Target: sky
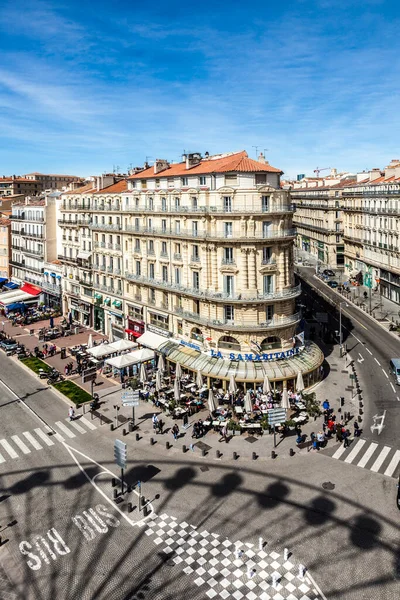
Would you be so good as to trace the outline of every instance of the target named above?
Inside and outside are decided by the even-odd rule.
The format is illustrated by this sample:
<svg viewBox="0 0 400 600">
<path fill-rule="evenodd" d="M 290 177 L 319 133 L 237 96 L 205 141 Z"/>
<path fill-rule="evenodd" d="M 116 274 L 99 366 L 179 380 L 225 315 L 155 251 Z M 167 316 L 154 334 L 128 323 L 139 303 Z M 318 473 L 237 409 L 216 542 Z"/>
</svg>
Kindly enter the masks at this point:
<svg viewBox="0 0 400 600">
<path fill-rule="evenodd" d="M 177 163 L 184 151 L 217 153 L 244 150 L 252 157 L 264 149 L 267 160 L 293 178 L 298 172 L 313 175 L 314 169 L 332 167 L 351 172 L 387 165 L 392 158 L 400 158 L 400 35 L 400 15 L 393 0 L 288 0 L 284 2 L 221 0 L 217 2 L 185 3 L 172 0 L 161 2 L 66 0 L 62 3 L 43 0 L 1 0 L 0 19 L 0 175 L 36 171 L 87 176 L 142 165 L 161 157 Z"/>
</svg>

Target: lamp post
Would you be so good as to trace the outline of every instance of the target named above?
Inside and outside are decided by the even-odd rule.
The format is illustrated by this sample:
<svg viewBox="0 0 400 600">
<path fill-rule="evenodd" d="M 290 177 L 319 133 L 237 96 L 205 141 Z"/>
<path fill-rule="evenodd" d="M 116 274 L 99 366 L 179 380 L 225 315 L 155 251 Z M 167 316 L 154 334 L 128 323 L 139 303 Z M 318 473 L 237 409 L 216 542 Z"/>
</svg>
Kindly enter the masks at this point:
<svg viewBox="0 0 400 600">
<path fill-rule="evenodd" d="M 340 357 L 342 357 L 342 305 L 344 305 L 348 306 L 347 302 L 343 301 L 344 302 L 340 302 L 339 307 L 339 341 L 340 349 L 339 347 L 340 353 Z"/>
</svg>

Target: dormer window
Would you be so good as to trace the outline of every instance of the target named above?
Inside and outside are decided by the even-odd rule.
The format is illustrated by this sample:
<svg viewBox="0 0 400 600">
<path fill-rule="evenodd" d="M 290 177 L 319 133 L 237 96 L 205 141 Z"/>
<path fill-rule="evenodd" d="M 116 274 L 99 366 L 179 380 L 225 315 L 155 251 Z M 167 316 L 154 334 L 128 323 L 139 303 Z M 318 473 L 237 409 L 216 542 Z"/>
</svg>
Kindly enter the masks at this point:
<svg viewBox="0 0 400 600">
<path fill-rule="evenodd" d="M 199 179 L 199 185 L 202 186 L 206 186 L 206 177 L 204 176 L 200 176 Z"/>
<path fill-rule="evenodd" d="M 181 177 L 181 185 L 185 187 L 186 186 L 188 186 L 188 177 Z"/>
<path fill-rule="evenodd" d="M 236 173 L 234 174 L 226 174 L 225 177 L 225 185 L 230 185 L 228 186 L 237 185 L 238 179 L 238 177 Z"/>
</svg>

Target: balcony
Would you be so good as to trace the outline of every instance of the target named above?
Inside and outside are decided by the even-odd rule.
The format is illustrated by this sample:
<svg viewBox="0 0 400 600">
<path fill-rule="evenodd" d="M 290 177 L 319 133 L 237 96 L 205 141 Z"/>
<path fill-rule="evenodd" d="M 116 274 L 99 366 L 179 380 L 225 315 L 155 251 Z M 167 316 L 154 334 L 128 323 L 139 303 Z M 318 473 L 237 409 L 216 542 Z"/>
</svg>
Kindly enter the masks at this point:
<svg viewBox="0 0 400 600">
<path fill-rule="evenodd" d="M 270 207 L 262 206 L 260 201 L 260 205 L 256 207 L 251 207 L 247 205 L 233 206 L 229 210 L 224 207 L 206 206 L 185 206 L 181 205 L 176 207 L 174 206 L 166 207 L 162 205 L 156 205 L 153 207 L 137 207 L 133 205 L 123 205 L 122 210 L 124 212 L 140 214 L 158 214 L 187 215 L 191 214 L 198 215 L 212 215 L 247 214 L 277 214 L 293 212 L 294 208 L 292 204 L 272 204 Z"/>
<path fill-rule="evenodd" d="M 177 261 L 181 262 L 182 260 L 182 255 L 179 253 L 174 253 L 173 256 L 173 260 L 176 261 Z"/>
<path fill-rule="evenodd" d="M 344 209 L 347 212 L 356 212 L 368 214 L 378 214 L 389 215 L 400 216 L 400 206 L 395 208 L 391 207 L 382 207 L 384 208 L 378 207 L 379 208 L 373 207 L 363 207 L 345 206 Z M 399 194 L 400 196 L 400 191 Z"/>
<path fill-rule="evenodd" d="M 89 211 L 93 210 L 89 204 L 78 202 L 79 203 L 75 203 L 67 204 L 63 203 L 60 208 L 63 211 L 69 211 L 73 212 L 80 211 L 85 211 L 89 212 Z"/>
<path fill-rule="evenodd" d="M 109 231 L 121 231 L 122 229 L 122 224 L 120 223 L 109 223 L 105 224 L 99 223 L 91 223 L 88 227 L 92 230 L 97 230 L 104 231 L 102 230 Z"/>
<path fill-rule="evenodd" d="M 186 319 L 205 326 L 218 329 L 237 331 L 252 331 L 256 332 L 265 329 L 277 329 L 286 327 L 298 323 L 301 318 L 300 313 L 296 313 L 292 315 L 283 317 L 275 317 L 274 319 L 256 324 L 245 324 L 242 322 L 223 319 L 222 320 L 205 318 L 195 313 L 183 310 L 183 308 L 175 307 L 174 311 L 179 315 Z"/>
<path fill-rule="evenodd" d="M 58 255 L 58 260 L 59 260 L 64 264 L 68 264 L 77 265 L 77 258 L 75 258 L 63 255 Z"/>
<path fill-rule="evenodd" d="M 12 266 L 23 268 L 25 269 L 25 261 L 19 261 L 12 259 L 10 261 L 9 259 L 9 264 Z"/>
<path fill-rule="evenodd" d="M 44 217 L 33 217 L 29 218 L 26 213 L 22 213 L 24 214 L 16 215 L 18 214 L 13 214 L 10 216 L 10 220 L 15 221 L 33 222 L 36 223 L 44 223 L 45 221 Z"/>
<path fill-rule="evenodd" d="M 167 237 L 184 239 L 185 238 L 202 240 L 217 241 L 228 239 L 232 242 L 236 241 L 241 242 L 248 241 L 253 242 L 260 241 L 260 239 L 285 239 L 296 236 L 296 229 L 272 229 L 269 231 L 258 232 L 255 236 L 238 236 L 233 234 L 215 233 L 208 232 L 204 230 L 200 230 L 194 231 L 190 229 L 181 229 L 179 233 L 176 233 L 174 228 L 170 227 L 151 228 L 144 226 L 136 226 L 129 225 L 124 229 L 128 232 L 131 232 L 137 235 L 167 236 Z"/>
<path fill-rule="evenodd" d="M 160 289 L 169 290 L 169 291 L 206 300 L 211 300 L 215 302 L 230 302 L 245 303 L 292 299 L 300 295 L 301 291 L 301 285 L 295 286 L 279 291 L 262 294 L 257 294 L 256 296 L 248 297 L 241 294 L 230 294 L 223 292 L 217 292 L 210 290 L 202 291 L 198 289 L 194 288 L 185 287 L 179 284 L 174 284 L 167 282 L 133 274 L 127 273 L 125 276 L 128 280 Z"/>
<path fill-rule="evenodd" d="M 221 265 L 224 266 L 236 266 L 236 262 L 233 258 L 231 259 L 224 258 L 223 260 L 222 258 Z"/>
<path fill-rule="evenodd" d="M 119 204 L 115 205 L 107 204 L 109 203 L 103 204 L 97 204 L 95 202 L 91 209 L 94 212 L 121 212 L 121 207 Z"/>
<path fill-rule="evenodd" d="M 27 248 L 23 248 L 25 249 L 21 249 L 21 250 L 24 254 L 29 255 L 36 256 L 44 258 L 44 249 L 40 250 L 35 250 Z"/>
<path fill-rule="evenodd" d="M 85 279 L 87 278 L 78 277 L 78 280 L 79 284 L 80 284 L 87 287 L 92 287 L 93 285 L 93 281 L 91 280 Z"/>
<path fill-rule="evenodd" d="M 42 281 L 41 284 L 41 288 L 45 291 L 52 293 L 56 295 L 60 295 L 60 297 L 62 292 L 61 285 L 59 284 L 51 283 L 46 281 Z"/>
<path fill-rule="evenodd" d="M 99 264 L 95 263 L 94 265 L 93 263 L 93 270 L 103 272 L 105 273 L 107 269 L 106 265 L 104 264 Z"/>
<path fill-rule="evenodd" d="M 44 239 L 44 237 L 45 237 L 43 233 L 34 233 L 21 229 L 20 234 L 23 237 L 35 239 Z"/>
</svg>

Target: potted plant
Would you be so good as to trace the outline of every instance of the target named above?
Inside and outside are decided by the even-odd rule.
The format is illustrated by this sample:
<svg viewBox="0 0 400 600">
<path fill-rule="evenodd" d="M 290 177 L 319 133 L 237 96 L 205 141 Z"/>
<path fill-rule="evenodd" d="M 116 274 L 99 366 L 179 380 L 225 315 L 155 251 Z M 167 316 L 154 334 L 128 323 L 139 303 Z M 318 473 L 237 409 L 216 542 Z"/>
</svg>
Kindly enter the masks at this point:
<svg viewBox="0 0 400 600">
<path fill-rule="evenodd" d="M 235 429 L 237 425 L 237 423 L 232 419 L 230 419 L 227 425 L 227 433 L 229 436 L 233 436 L 234 434 Z"/>
<path fill-rule="evenodd" d="M 314 392 L 308 393 L 303 393 L 302 399 L 306 406 L 306 410 L 309 415 L 315 419 L 323 413 L 316 399 L 316 396 Z"/>
<path fill-rule="evenodd" d="M 268 415 L 263 415 L 262 419 L 261 420 L 261 429 L 264 431 L 269 430 L 269 426 Z"/>
</svg>

